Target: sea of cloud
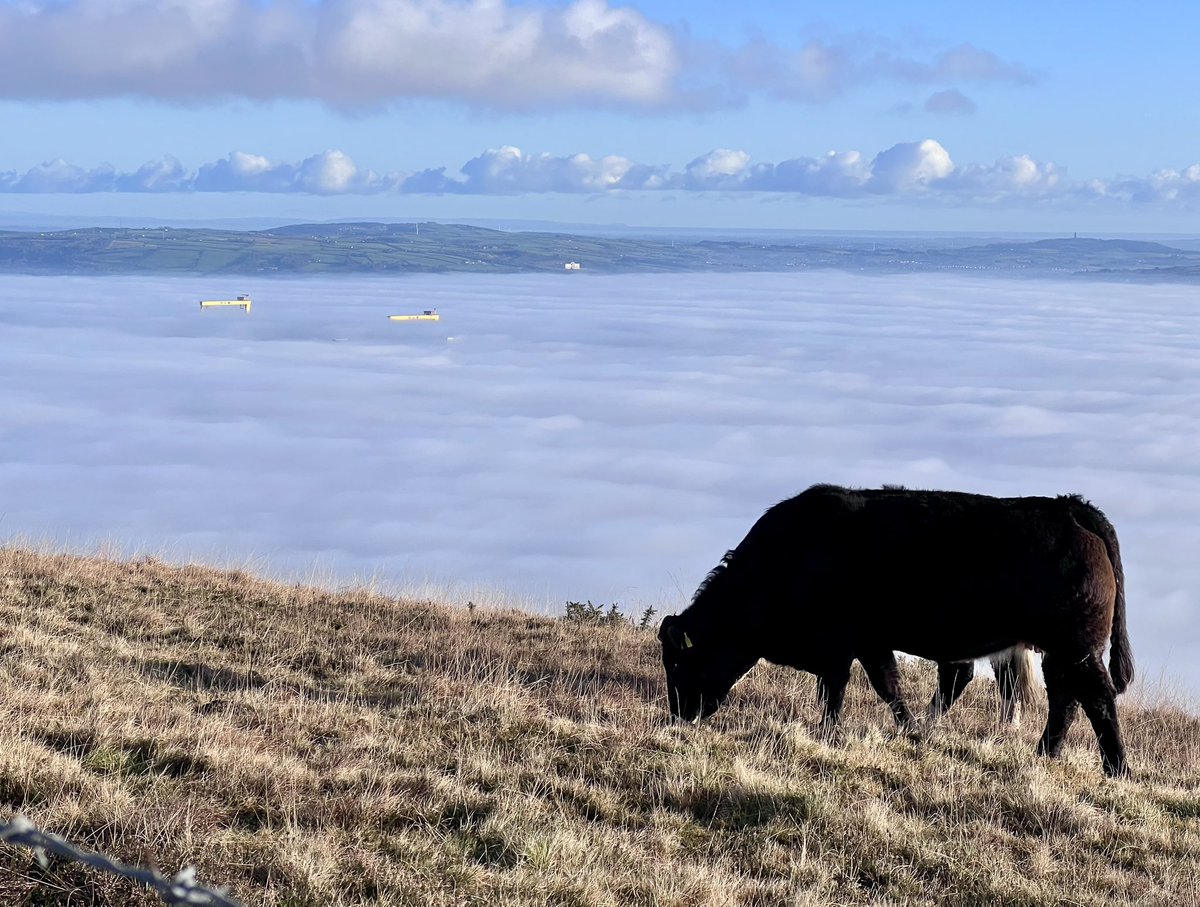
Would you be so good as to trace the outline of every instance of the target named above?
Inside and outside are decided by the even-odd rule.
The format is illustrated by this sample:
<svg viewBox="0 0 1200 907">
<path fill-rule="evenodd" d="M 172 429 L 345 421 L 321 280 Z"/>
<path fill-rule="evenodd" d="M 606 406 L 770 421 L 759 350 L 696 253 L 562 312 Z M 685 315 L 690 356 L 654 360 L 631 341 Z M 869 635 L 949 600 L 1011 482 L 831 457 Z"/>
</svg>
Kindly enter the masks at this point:
<svg viewBox="0 0 1200 907">
<path fill-rule="evenodd" d="M 867 277 L 841 273 L 596 276 L 585 271 L 549 275 L 278 279 L 0 277 L 0 539 L 251 566 L 274 575 L 333 583 L 362 582 L 553 610 L 574 599 L 674 611 L 766 507 L 818 481 L 948 488 L 1003 495 L 1080 492 L 1106 511 L 1122 535 L 1133 642 L 1143 676 L 1200 690 L 1200 328 L 1193 288 L 931 276 Z M 254 310 L 199 310 L 198 299 L 235 293 L 251 293 Z M 387 314 L 438 308 L 440 322 L 392 323 Z"/>
</svg>

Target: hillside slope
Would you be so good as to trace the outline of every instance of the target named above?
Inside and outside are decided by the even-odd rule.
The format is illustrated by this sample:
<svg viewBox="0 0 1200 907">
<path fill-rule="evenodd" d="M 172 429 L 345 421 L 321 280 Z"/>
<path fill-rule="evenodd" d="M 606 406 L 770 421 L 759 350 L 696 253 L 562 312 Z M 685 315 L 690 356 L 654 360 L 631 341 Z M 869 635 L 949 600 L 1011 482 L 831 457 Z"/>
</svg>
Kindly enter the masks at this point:
<svg viewBox="0 0 1200 907">
<path fill-rule="evenodd" d="M 760 665 L 716 717 L 699 727 L 668 725 L 654 634 L 625 625 L 604 625 L 274 584 L 235 572 L 0 549 L 0 820 L 18 812 L 79 843 L 171 873 L 187 863 L 249 905 L 385 905 L 1174 904 L 1200 903 L 1200 721 L 1174 708 L 1123 706 L 1134 779 L 1105 780 L 1089 728 L 1080 721 L 1061 762 L 1032 756 L 1041 716 L 1032 714 L 1019 732 L 996 733 L 991 682 L 978 679 L 945 724 L 919 744 L 891 733 L 890 718 L 857 676 L 848 702 L 846 741 L 834 748 L 815 739 L 814 683 L 808 676 Z M 158 901 L 125 881 L 62 862 L 42 870 L 27 853 L 0 845 L 0 904 L 149 905 Z M 908 666 L 906 679 L 915 703 L 930 693 L 928 666 Z"/>
</svg>

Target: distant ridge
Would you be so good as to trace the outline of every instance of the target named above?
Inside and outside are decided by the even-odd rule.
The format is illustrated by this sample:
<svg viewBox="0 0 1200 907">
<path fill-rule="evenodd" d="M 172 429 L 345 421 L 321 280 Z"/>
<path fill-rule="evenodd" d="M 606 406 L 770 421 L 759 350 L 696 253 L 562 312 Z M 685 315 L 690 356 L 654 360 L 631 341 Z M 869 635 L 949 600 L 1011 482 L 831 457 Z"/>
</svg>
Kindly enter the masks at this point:
<svg viewBox="0 0 1200 907">
<path fill-rule="evenodd" d="M 1018 247 L 1094 253 L 1098 252 L 1121 253 L 1147 253 L 1188 255 L 1185 251 L 1158 242 L 1124 239 L 1076 238 L 1051 238 L 1022 243 L 989 244 L 989 248 L 993 247 L 1014 248 Z"/>
<path fill-rule="evenodd" d="M 861 236 L 714 238 L 705 235 L 689 238 L 620 237 L 553 232 L 515 232 L 465 224 L 351 221 L 281 225 L 260 230 L 154 227 L 92 227 L 44 232 L 0 231 L 0 272 L 36 274 L 126 274 L 261 275 L 564 272 L 567 262 L 580 262 L 579 273 L 779 272 L 838 269 L 862 273 L 965 272 L 1007 276 L 1190 282 L 1200 281 L 1200 252 L 1151 241 L 1126 239 L 1052 238 L 958 246 L 947 236 L 865 239 Z"/>
</svg>

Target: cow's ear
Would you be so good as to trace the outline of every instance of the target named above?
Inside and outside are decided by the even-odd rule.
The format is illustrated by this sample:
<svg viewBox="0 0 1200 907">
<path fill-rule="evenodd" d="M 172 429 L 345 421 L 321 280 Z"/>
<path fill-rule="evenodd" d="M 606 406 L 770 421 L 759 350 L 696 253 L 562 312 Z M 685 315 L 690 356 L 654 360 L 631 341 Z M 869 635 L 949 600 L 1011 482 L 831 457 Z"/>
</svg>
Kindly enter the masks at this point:
<svg viewBox="0 0 1200 907">
<path fill-rule="evenodd" d="M 664 626 L 667 638 L 676 649 L 683 650 L 693 648 L 693 643 L 688 634 L 684 631 L 676 624 L 672 623 Z"/>
</svg>

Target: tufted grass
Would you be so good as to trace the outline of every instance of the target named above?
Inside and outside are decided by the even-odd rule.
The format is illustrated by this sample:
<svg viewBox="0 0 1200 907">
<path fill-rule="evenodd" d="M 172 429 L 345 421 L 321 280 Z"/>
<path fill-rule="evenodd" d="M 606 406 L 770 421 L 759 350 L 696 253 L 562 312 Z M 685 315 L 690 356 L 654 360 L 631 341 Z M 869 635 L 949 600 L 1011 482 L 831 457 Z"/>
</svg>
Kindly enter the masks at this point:
<svg viewBox="0 0 1200 907">
<path fill-rule="evenodd" d="M 1019 730 L 997 729 L 993 684 L 979 678 L 945 722 L 918 742 L 894 733 L 889 715 L 857 673 L 847 701 L 845 739 L 835 747 L 818 740 L 813 678 L 760 664 L 715 717 L 700 726 L 669 725 L 655 635 L 624 624 L 584 622 L 268 582 L 240 572 L 141 560 L 128 562 L 0 548 L 0 820 L 18 812 L 74 842 L 171 873 L 191 864 L 206 883 L 226 886 L 247 905 L 777 905 L 1143 905 L 1200 903 L 1200 720 L 1165 696 L 1122 697 L 1122 715 L 1133 772 L 1131 780 L 1106 780 L 1087 721 L 1078 721 L 1061 761 L 1042 760 L 1032 754 L 1043 716 L 1033 709 Z M 60 861 L 43 870 L 26 852 L 0 846 L 0 904 L 150 905 L 158 900 L 125 881 Z M 914 706 L 932 693 L 932 667 L 907 662 L 904 675 Z"/>
</svg>

